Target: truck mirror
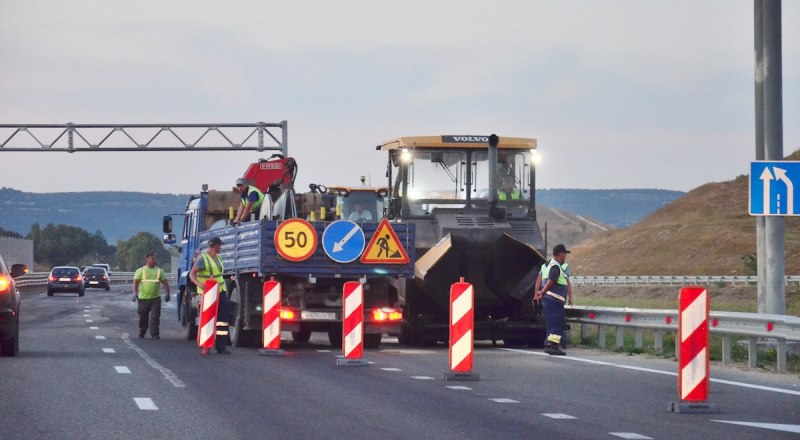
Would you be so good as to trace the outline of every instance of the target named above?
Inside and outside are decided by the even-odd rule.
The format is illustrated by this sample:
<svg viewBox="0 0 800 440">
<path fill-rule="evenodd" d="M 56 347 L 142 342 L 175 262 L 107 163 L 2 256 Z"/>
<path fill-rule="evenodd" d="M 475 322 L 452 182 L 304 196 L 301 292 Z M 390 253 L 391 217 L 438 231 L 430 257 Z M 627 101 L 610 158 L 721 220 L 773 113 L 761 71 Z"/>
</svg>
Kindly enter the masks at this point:
<svg viewBox="0 0 800 440">
<path fill-rule="evenodd" d="M 164 235 L 163 240 L 164 243 L 170 245 L 175 244 L 176 240 L 176 236 L 173 233 L 169 233 Z"/>
<path fill-rule="evenodd" d="M 11 274 L 12 278 L 16 278 L 27 273 L 28 273 L 28 267 L 24 264 L 14 264 L 11 268 Z"/>
<path fill-rule="evenodd" d="M 163 217 L 162 228 L 162 229 L 165 234 L 168 234 L 172 232 L 172 217 L 169 215 Z"/>
</svg>

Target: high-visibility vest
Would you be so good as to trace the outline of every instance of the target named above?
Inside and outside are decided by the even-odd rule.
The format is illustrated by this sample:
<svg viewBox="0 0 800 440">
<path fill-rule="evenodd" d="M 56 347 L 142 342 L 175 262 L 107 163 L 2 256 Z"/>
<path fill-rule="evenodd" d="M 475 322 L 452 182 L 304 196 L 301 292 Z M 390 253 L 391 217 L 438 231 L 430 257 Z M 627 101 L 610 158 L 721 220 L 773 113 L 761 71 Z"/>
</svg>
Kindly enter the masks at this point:
<svg viewBox="0 0 800 440">
<path fill-rule="evenodd" d="M 521 198 L 521 194 L 519 190 L 520 189 L 513 189 L 511 193 L 511 199 L 514 200 L 518 200 Z M 504 191 L 500 190 L 498 190 L 498 199 L 501 200 L 507 200 L 507 195 Z"/>
<path fill-rule="evenodd" d="M 553 266 L 558 266 L 560 271 L 559 277 L 555 283 L 566 286 L 567 284 L 567 280 L 563 266 L 558 263 L 555 259 L 551 259 L 551 260 L 548 264 L 546 271 L 547 276 L 549 277 L 549 273 Z"/>
<path fill-rule="evenodd" d="M 213 260 L 206 252 L 201 253 L 204 263 L 204 269 L 198 271 L 197 277 L 200 282 L 200 288 L 203 290 L 206 280 L 213 279 L 220 284 L 219 291 L 222 292 L 226 291 L 225 283 L 222 274 L 224 267 L 221 258 L 217 255 Z"/>
<path fill-rule="evenodd" d="M 249 186 L 246 194 L 241 197 L 242 205 L 247 206 L 249 194 L 252 192 L 256 192 L 259 197 L 257 201 L 253 203 L 253 211 L 259 209 L 265 197 L 263 193 L 257 188 L 253 186 Z"/>
</svg>

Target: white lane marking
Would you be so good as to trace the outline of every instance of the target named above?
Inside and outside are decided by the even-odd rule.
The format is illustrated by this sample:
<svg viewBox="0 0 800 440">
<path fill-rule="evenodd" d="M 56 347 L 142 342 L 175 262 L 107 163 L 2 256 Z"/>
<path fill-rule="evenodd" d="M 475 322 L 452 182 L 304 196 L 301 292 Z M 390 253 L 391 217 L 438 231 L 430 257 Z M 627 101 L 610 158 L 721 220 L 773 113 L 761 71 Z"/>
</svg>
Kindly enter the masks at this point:
<svg viewBox="0 0 800 440">
<path fill-rule="evenodd" d="M 128 333 L 122 333 L 122 341 L 130 348 L 135 351 L 153 368 L 162 373 L 166 380 L 170 382 L 175 387 L 180 388 L 187 387 L 177 376 L 177 375 L 167 368 L 160 365 L 146 352 L 131 341 Z"/>
<path fill-rule="evenodd" d="M 566 414 L 558 413 L 542 413 L 542 417 L 543 416 L 554 419 L 577 419 L 577 417 Z"/>
<path fill-rule="evenodd" d="M 747 422 L 732 421 L 722 420 L 711 420 L 715 422 L 733 424 L 737 425 L 769 429 L 780 431 L 795 433 L 800 433 L 800 425 L 786 424 L 765 423 Z"/>
<path fill-rule="evenodd" d="M 387 367 L 383 368 L 380 368 L 384 371 L 397 372 L 402 371 L 401 369 L 397 368 L 392 368 Z"/>
<path fill-rule="evenodd" d="M 490 398 L 489 400 L 493 401 L 497 403 L 519 403 L 519 401 L 507 398 Z"/>
<path fill-rule="evenodd" d="M 472 390 L 472 388 L 464 386 L 447 386 L 445 387 L 454 390 Z"/>
<path fill-rule="evenodd" d="M 135 404 L 136 403 L 140 410 L 158 410 L 158 408 L 153 401 L 149 398 L 145 398 L 137 397 L 138 398 L 134 398 Z"/>
<path fill-rule="evenodd" d="M 425 376 L 410 376 L 410 378 L 418 380 L 434 380 L 434 378 L 433 377 Z"/>
<path fill-rule="evenodd" d="M 98 330 L 99 328 L 95 326 L 91 326 L 90 329 L 94 330 Z"/>
<path fill-rule="evenodd" d="M 106 338 L 106 337 L 101 335 L 97 335 L 94 337 L 98 340 L 105 340 Z"/>
<path fill-rule="evenodd" d="M 111 348 L 104 348 L 102 349 L 104 353 L 116 353 L 115 349 Z"/>
<path fill-rule="evenodd" d="M 332 350 L 320 349 L 318 350 L 317 351 L 317 352 L 324 353 L 330 353 L 331 351 Z"/>
<path fill-rule="evenodd" d="M 93 323 L 94 321 L 90 319 L 87 319 L 85 322 L 89 323 Z"/>
<path fill-rule="evenodd" d="M 653 440 L 653 438 L 636 433 L 630 432 L 609 432 L 610 435 L 626 439 L 639 440 Z"/>
<path fill-rule="evenodd" d="M 610 363 L 612 362 L 597 361 L 567 356 L 558 356 L 553 359 L 562 359 L 607 366 L 644 372 L 673 376 L 678 377 L 677 372 L 673 372 L 633 366 Z M 796 391 L 733 381 L 721 379 L 709 378 L 710 382 L 725 384 L 729 385 L 766 391 L 800 396 L 800 391 Z M 519 349 L 499 348 L 501 350 L 536 355 L 548 355 L 538 352 L 533 352 Z"/>
<path fill-rule="evenodd" d="M 115 369 L 117 373 L 122 374 L 131 374 L 131 372 L 129 368 L 125 366 L 114 366 Z"/>
<path fill-rule="evenodd" d="M 90 314 L 85 314 L 82 316 L 86 317 L 90 317 Z"/>
</svg>

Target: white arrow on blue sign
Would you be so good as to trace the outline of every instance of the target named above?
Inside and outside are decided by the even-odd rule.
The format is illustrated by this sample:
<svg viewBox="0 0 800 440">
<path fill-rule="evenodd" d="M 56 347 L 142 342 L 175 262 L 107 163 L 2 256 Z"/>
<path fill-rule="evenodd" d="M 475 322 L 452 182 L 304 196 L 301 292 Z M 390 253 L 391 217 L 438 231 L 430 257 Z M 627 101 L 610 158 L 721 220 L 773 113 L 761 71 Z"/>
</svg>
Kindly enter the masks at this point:
<svg viewBox="0 0 800 440">
<path fill-rule="evenodd" d="M 349 263 L 359 258 L 363 251 L 366 243 L 364 233 L 360 226 L 353 222 L 348 220 L 339 220 L 333 222 L 324 229 L 322 240 L 324 252 L 333 260 L 340 263 Z"/>
<path fill-rule="evenodd" d="M 779 216 L 800 216 L 800 207 L 798 197 L 800 193 L 800 161 L 753 161 L 750 168 L 750 215 Z"/>
</svg>

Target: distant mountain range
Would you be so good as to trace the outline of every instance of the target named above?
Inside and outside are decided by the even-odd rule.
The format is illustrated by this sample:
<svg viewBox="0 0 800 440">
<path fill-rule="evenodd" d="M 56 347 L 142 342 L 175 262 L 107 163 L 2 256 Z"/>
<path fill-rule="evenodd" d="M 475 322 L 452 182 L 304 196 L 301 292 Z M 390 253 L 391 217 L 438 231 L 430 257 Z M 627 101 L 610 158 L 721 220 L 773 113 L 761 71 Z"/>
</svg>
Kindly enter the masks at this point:
<svg viewBox="0 0 800 440">
<path fill-rule="evenodd" d="M 189 196 L 184 195 L 131 192 L 28 193 L 4 187 L 0 189 L 0 205 L 3 213 L 0 217 L 0 227 L 26 235 L 34 222 L 46 227 L 48 223 L 78 226 L 92 233 L 100 230 L 110 245 L 120 240 L 126 240 L 138 232 L 145 231 L 161 236 L 161 219 L 166 214 L 183 212 Z M 683 196 L 684 192 L 654 189 L 585 190 L 577 189 L 545 189 L 536 191 L 537 203 L 619 228 L 635 223 L 650 213 Z"/>
</svg>

